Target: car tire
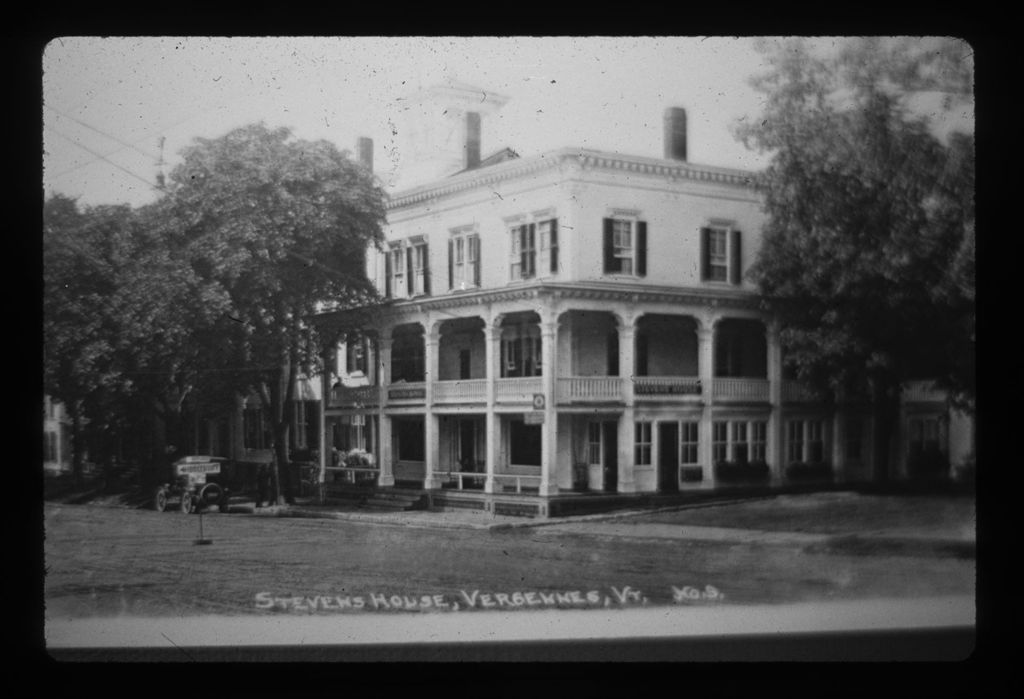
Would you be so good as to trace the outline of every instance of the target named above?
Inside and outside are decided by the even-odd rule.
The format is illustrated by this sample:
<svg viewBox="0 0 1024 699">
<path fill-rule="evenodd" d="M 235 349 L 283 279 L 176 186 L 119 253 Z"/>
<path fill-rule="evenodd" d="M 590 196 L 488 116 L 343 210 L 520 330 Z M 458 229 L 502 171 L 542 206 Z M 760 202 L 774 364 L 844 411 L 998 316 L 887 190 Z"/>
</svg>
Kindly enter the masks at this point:
<svg viewBox="0 0 1024 699">
<path fill-rule="evenodd" d="M 184 514 L 191 514 L 195 509 L 195 503 L 190 493 L 183 493 L 180 507 L 180 511 Z"/>
<path fill-rule="evenodd" d="M 168 499 L 166 488 L 160 486 L 155 493 L 153 502 L 154 508 L 157 512 L 164 512 L 166 508 Z"/>
</svg>

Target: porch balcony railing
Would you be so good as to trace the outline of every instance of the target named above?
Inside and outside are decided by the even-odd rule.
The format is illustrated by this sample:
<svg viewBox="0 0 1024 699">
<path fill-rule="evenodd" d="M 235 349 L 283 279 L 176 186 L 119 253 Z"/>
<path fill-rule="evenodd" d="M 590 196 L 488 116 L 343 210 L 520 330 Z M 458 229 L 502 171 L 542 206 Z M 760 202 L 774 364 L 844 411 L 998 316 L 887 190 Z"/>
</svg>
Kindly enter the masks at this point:
<svg viewBox="0 0 1024 699">
<path fill-rule="evenodd" d="M 390 404 L 410 404 L 423 403 L 426 396 L 426 382 L 399 382 L 388 385 L 386 390 L 387 402 Z"/>
<path fill-rule="evenodd" d="M 517 494 L 522 493 L 524 489 L 539 490 L 542 480 L 542 476 L 536 475 L 528 475 L 504 473 L 494 473 L 494 480 L 501 486 L 503 492 L 506 486 L 511 486 Z"/>
<path fill-rule="evenodd" d="M 713 396 L 715 400 L 726 401 L 769 401 L 769 380 L 760 378 L 714 378 Z"/>
<path fill-rule="evenodd" d="M 655 398 L 660 399 L 668 397 L 676 397 L 683 398 L 702 395 L 702 387 L 699 377 L 687 376 L 633 376 L 634 397 L 639 400 Z"/>
<path fill-rule="evenodd" d="M 341 386 L 333 387 L 331 391 L 330 407 L 354 407 L 358 405 L 369 406 L 375 406 L 379 404 L 379 386 L 370 385 L 366 386 L 351 387 Z"/>
<path fill-rule="evenodd" d="M 818 395 L 808 386 L 801 382 L 793 380 L 783 380 L 781 390 L 781 397 L 783 402 L 789 403 L 812 402 L 818 399 Z"/>
<path fill-rule="evenodd" d="M 531 402 L 534 394 L 543 392 L 543 377 L 505 378 L 495 379 L 495 400 L 500 403 L 527 403 Z"/>
<path fill-rule="evenodd" d="M 458 490 L 462 490 L 466 489 L 466 483 L 473 483 L 477 490 L 482 488 L 483 484 L 487 477 L 487 473 L 475 472 L 451 471 L 445 473 L 449 478 L 454 480 Z"/>
<path fill-rule="evenodd" d="M 486 401 L 487 379 L 470 379 L 468 380 L 458 380 L 438 381 L 433 383 L 433 402 L 443 404 L 450 404 L 480 402 Z"/>
<path fill-rule="evenodd" d="M 557 381 L 557 399 L 559 403 L 582 402 L 596 402 L 623 401 L 622 379 L 618 377 L 598 376 L 600 377 L 560 377 Z"/>
<path fill-rule="evenodd" d="M 947 392 L 937 387 L 933 381 L 921 380 L 907 382 L 903 387 L 902 396 L 903 402 L 941 402 L 947 400 Z"/>
<path fill-rule="evenodd" d="M 335 467 L 329 466 L 324 469 L 327 474 L 342 474 L 344 482 L 355 483 L 361 480 L 376 480 L 380 472 L 378 468 L 368 467 Z"/>
</svg>

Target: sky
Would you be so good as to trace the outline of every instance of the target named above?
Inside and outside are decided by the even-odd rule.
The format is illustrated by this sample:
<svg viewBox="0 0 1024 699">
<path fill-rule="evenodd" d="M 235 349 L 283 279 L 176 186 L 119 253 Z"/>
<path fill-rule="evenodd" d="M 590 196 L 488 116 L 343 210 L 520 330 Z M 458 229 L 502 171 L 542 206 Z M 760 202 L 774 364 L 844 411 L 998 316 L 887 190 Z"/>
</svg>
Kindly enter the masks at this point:
<svg viewBox="0 0 1024 699">
<path fill-rule="evenodd" d="M 387 187 L 400 184 L 398 120 L 404 100 L 419 89 L 449 81 L 471 84 L 510 98 L 483 132 L 483 156 L 507 146 L 524 158 L 564 147 L 579 147 L 661 158 L 665 108 L 683 106 L 688 116 L 688 160 L 699 164 L 751 169 L 764 167 L 768 157 L 745 149 L 730 132 L 739 119 L 757 117 L 761 99 L 747 80 L 765 69 L 750 38 L 706 37 L 282 37 L 278 38 L 174 37 L 65 37 L 52 40 L 43 54 L 43 184 L 45 195 L 63 193 L 87 205 L 126 203 L 136 206 L 155 200 L 157 171 L 169 172 L 193 138 L 216 138 L 237 127 L 256 122 L 291 128 L 298 139 L 328 139 L 343 149 L 354 150 L 358 136 L 373 138 L 375 171 Z"/>
</svg>

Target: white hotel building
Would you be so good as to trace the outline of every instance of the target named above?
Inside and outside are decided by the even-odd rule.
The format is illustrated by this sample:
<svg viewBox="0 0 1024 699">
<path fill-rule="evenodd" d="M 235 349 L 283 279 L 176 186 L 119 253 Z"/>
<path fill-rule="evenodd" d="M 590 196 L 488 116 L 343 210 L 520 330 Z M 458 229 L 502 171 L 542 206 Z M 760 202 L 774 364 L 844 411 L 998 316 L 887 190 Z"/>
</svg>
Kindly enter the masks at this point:
<svg viewBox="0 0 1024 699">
<path fill-rule="evenodd" d="M 764 310 L 754 285 L 743 277 L 760 246 L 763 215 L 751 172 L 687 162 L 685 111 L 671 108 L 666 113 L 664 159 L 567 148 L 524 159 L 507 149 L 481 159 L 480 131 L 504 99 L 459 85 L 428 90 L 418 97 L 422 111 L 407 148 L 422 184 L 394 193 L 389 202 L 385 248 L 367 253 L 367 273 L 388 300 L 361 335 L 340 343 L 332 373 L 324 378 L 321 440 L 322 470 L 327 484 L 371 479 L 379 486 L 408 486 L 430 490 L 435 504 L 544 515 L 560 510 L 554 503 L 590 493 L 665 493 L 722 487 L 714 463 L 764 462 L 773 486 L 787 482 L 787 466 L 795 462 L 823 464 L 830 480 L 855 481 L 871 478 L 871 412 L 867 404 L 827 405 L 783 375 L 778 325 Z M 923 385 L 908 388 L 904 423 L 893 442 L 897 476 L 904 475 L 905 455 L 936 444 L 955 462 L 949 446 L 971 440 L 957 438 L 943 396 Z M 372 143 L 361 139 L 360 158 L 372 168 Z M 344 458 L 352 449 L 371 453 L 363 462 Z"/>
</svg>

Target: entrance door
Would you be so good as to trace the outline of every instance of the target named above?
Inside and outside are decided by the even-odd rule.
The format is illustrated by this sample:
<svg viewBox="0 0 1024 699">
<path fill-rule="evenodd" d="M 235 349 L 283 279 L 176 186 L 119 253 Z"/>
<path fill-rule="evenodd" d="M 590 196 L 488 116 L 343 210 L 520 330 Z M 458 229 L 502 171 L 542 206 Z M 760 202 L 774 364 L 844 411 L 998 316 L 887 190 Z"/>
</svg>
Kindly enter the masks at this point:
<svg viewBox="0 0 1024 699">
<path fill-rule="evenodd" d="M 678 492 L 678 447 L 679 443 L 678 424 L 665 422 L 658 425 L 658 492 Z"/>
<path fill-rule="evenodd" d="M 617 461 L 618 451 L 617 441 L 618 429 L 617 423 L 613 421 L 606 421 L 602 423 L 603 440 L 603 460 L 602 458 L 604 477 L 604 492 L 617 492 L 617 485 L 618 465 Z"/>
<path fill-rule="evenodd" d="M 468 472 L 476 471 L 476 455 L 475 451 L 476 441 L 476 421 L 463 419 L 458 421 L 459 437 L 459 471 Z"/>
</svg>

